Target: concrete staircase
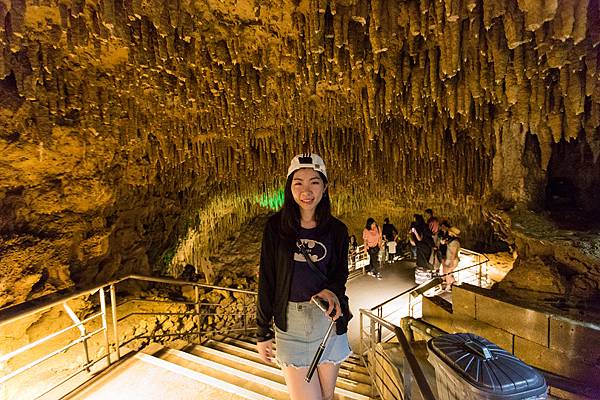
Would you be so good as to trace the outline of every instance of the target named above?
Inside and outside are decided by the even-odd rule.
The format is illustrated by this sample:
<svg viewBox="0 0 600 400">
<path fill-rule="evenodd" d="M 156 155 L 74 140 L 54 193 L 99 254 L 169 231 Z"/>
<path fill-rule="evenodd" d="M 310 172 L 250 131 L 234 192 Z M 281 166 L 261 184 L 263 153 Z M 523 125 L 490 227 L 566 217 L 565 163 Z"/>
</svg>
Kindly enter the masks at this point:
<svg viewBox="0 0 600 400">
<path fill-rule="evenodd" d="M 289 399 L 281 370 L 274 365 L 264 363 L 259 359 L 255 349 L 255 345 L 250 338 L 221 337 L 199 345 L 190 345 L 180 350 L 159 346 L 152 346 L 136 354 L 62 399 L 154 399 L 158 400 L 179 399 L 225 400 L 250 399 L 264 400 L 269 399 Z M 337 383 L 335 399 L 346 399 L 367 400 L 373 397 L 371 381 L 365 368 L 357 357 L 353 356 L 342 365 Z"/>
</svg>

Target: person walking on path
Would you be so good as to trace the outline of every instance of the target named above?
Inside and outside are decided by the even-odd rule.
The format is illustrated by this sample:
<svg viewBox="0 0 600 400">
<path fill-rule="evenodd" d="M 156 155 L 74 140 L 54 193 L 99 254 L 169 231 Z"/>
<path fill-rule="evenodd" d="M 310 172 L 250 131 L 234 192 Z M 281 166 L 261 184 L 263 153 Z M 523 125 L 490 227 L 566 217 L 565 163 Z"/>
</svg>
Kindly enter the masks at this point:
<svg viewBox="0 0 600 400">
<path fill-rule="evenodd" d="M 459 240 L 460 230 L 455 227 L 450 227 L 448 230 L 448 238 L 444 239 L 446 246 L 446 256 L 443 263 L 443 273 L 448 275 L 445 276 L 446 290 L 451 290 L 451 287 L 455 280 L 452 273 L 457 267 L 459 263 L 459 252 L 461 248 L 460 239 Z"/>
<path fill-rule="evenodd" d="M 382 234 L 374 219 L 370 216 L 367 220 L 362 236 L 363 238 L 365 251 L 370 255 L 370 262 L 367 273 L 381 280 L 381 275 L 379 272 L 379 262 L 378 258 L 380 249 L 382 244 Z"/>
<path fill-rule="evenodd" d="M 347 333 L 348 321 L 351 317 L 346 294 L 346 283 L 348 275 L 348 230 L 345 224 L 331 215 L 331 207 L 327 174 L 323 160 L 317 154 L 304 154 L 293 158 L 288 169 L 283 208 L 268 219 L 263 236 L 260 259 L 256 324 L 257 349 L 262 362 L 274 362 L 273 338 L 278 346 L 275 360 L 281 367 L 291 400 L 314 400 L 333 399 L 340 364 L 351 354 Z M 330 336 L 317 367 L 316 373 L 308 383 L 304 379 L 323 338 L 328 330 L 332 318 L 335 322 L 335 332 Z M 325 301 L 329 304 L 326 313 L 310 300 L 315 296 Z"/>
<path fill-rule="evenodd" d="M 431 233 L 421 214 L 414 214 L 414 220 L 411 226 L 411 232 L 414 236 L 416 249 L 416 263 L 417 267 L 424 268 L 428 270 L 432 270 L 433 266 L 429 261 L 434 245 Z"/>
</svg>

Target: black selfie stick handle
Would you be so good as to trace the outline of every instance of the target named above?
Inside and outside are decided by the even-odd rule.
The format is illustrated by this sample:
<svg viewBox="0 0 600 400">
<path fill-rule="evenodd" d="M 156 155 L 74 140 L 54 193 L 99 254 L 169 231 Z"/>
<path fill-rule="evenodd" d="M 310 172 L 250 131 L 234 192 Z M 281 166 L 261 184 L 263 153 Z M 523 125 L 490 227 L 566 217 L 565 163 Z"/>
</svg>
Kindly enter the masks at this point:
<svg viewBox="0 0 600 400">
<path fill-rule="evenodd" d="M 335 321 L 331 320 L 330 324 L 326 333 L 322 340 L 316 353 L 312 361 L 306 376 L 305 379 L 306 382 L 310 382 L 326 346 L 326 343 L 329 337 L 333 327 L 335 325 Z"/>
</svg>

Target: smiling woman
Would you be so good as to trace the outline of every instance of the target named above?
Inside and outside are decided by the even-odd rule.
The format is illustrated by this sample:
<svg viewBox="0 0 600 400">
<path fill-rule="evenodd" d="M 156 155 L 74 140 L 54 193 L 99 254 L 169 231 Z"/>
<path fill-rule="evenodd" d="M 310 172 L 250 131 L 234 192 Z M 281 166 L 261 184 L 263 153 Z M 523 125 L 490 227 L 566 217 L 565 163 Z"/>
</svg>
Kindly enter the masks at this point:
<svg viewBox="0 0 600 400">
<path fill-rule="evenodd" d="M 301 221 L 301 225 L 306 228 L 313 228 L 317 225 L 313 217 L 317 206 L 320 202 L 324 194 L 327 187 L 320 175 L 315 170 L 304 168 L 294 173 L 291 190 L 295 202 L 300 207 Z"/>
<path fill-rule="evenodd" d="M 350 315 L 346 294 L 348 238 L 348 228 L 331 214 L 327 173 L 322 158 L 315 154 L 294 156 L 288 170 L 282 210 L 271 217 L 267 223 L 264 233 L 261 252 L 257 314 L 257 347 L 261 359 L 267 363 L 273 360 L 273 337 L 277 343 L 277 354 L 276 361 L 282 368 L 291 399 L 306 399 L 319 400 L 332 398 L 340 365 L 351 353 L 347 335 L 347 326 Z M 335 321 L 336 329 L 323 348 L 319 347 L 320 340 L 329 334 L 330 316 Z M 307 376 L 314 354 L 317 359 L 317 373 L 312 379 Z M 310 300 L 314 297 L 322 299 L 328 306 L 324 312 Z"/>
</svg>

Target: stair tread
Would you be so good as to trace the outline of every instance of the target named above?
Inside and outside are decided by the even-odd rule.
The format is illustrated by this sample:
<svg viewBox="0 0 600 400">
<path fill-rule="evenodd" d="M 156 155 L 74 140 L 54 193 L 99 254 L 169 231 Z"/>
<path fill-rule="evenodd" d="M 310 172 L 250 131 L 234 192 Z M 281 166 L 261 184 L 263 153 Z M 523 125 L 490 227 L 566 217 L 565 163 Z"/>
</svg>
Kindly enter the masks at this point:
<svg viewBox="0 0 600 400">
<path fill-rule="evenodd" d="M 239 356 L 231 353 L 237 349 L 226 348 L 224 352 L 221 347 L 216 349 L 211 347 L 203 346 L 195 346 L 192 348 L 185 349 L 190 353 L 195 355 L 212 359 L 216 361 L 221 357 L 221 362 L 233 366 L 240 368 L 245 364 L 256 371 L 262 371 L 262 376 L 275 380 L 284 384 L 284 378 L 281 370 L 273 365 L 264 363 L 259 359 L 256 353 Z M 369 377 L 356 374 L 350 374 L 345 371 L 341 371 L 337 381 L 336 387 L 342 390 L 347 390 L 365 395 L 371 394 L 371 385 Z M 223 362 L 222 358 L 229 359 Z"/>
<path fill-rule="evenodd" d="M 219 336 L 212 340 L 217 343 L 222 343 L 234 345 L 245 349 L 251 351 L 256 354 L 256 341 L 251 341 L 238 338 L 234 338 L 229 336 Z M 353 354 L 341 364 L 341 370 L 348 370 L 368 376 L 368 370 L 363 365 L 358 355 Z M 275 344 L 274 345 L 274 349 L 276 349 Z"/>
<path fill-rule="evenodd" d="M 237 342 L 234 344 L 223 341 L 212 341 L 206 343 L 206 346 L 221 349 L 225 351 L 233 351 L 243 355 L 244 358 L 248 358 L 258 362 L 262 363 L 254 346 L 248 346 L 240 347 Z M 361 365 L 342 362 L 339 376 L 342 377 L 353 379 L 362 383 L 371 385 L 371 381 L 366 368 Z"/>
<path fill-rule="evenodd" d="M 268 398 L 279 400 L 287 399 L 286 387 L 280 383 L 263 378 L 248 372 L 244 372 L 195 355 L 177 350 L 170 349 L 159 357 L 165 361 L 214 378 L 259 394 Z"/>
<path fill-rule="evenodd" d="M 179 357 L 184 359 L 189 362 L 197 363 L 198 366 L 191 365 L 186 362 L 184 365 L 189 368 L 196 369 L 204 367 L 224 370 L 228 374 L 232 377 L 231 383 L 241 384 L 241 382 L 258 381 L 260 386 L 267 385 L 274 391 L 280 391 L 285 394 L 284 398 L 287 398 L 287 389 L 280 369 L 275 367 L 252 361 L 205 346 L 195 346 L 192 348 L 187 348 L 187 352 L 175 350 L 169 350 L 167 355 L 163 355 L 162 358 L 179 363 L 174 357 Z M 365 384 L 354 382 L 340 378 L 336 390 L 336 396 L 346 399 L 368 399 L 371 392 L 371 386 Z M 270 392 L 274 398 L 279 398 L 276 393 Z"/>
<path fill-rule="evenodd" d="M 146 354 L 139 356 L 137 354 L 122 361 L 117 368 L 105 370 L 93 379 L 82 382 L 74 389 L 65 394 L 44 396 L 40 398 L 49 399 L 60 398 L 66 400 L 101 400 L 115 398 L 142 398 L 150 400 L 158 400 L 172 398 L 184 400 L 192 400 L 198 398 L 198 393 L 202 393 L 209 398 L 218 398 L 222 400 L 240 400 L 247 399 L 264 400 L 259 397 L 244 396 L 225 390 L 212 382 L 202 379 L 198 376 L 191 377 L 183 375 L 174 369 L 164 367 L 148 361 L 144 357 L 153 357 Z"/>
</svg>

